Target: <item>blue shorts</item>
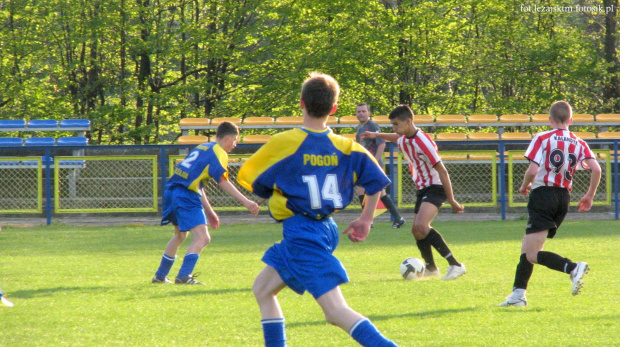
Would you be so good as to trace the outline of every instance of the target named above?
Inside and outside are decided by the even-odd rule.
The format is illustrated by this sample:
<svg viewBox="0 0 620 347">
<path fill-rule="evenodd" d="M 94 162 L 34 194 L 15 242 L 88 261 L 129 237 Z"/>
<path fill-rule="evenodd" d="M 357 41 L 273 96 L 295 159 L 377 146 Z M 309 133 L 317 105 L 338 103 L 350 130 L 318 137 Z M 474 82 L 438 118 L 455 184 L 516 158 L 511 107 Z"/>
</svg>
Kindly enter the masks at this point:
<svg viewBox="0 0 620 347">
<path fill-rule="evenodd" d="M 262 259 L 266 264 L 273 267 L 279 274 L 285 284 L 298 294 L 303 294 L 306 290 L 316 298 L 321 296 L 336 287 L 349 281 L 345 268 L 337 258 L 332 254 L 337 247 L 339 242 L 338 228 L 332 218 L 326 218 L 322 220 L 315 220 L 305 216 L 298 215 L 283 220 L 283 240 L 275 244 L 266 251 Z"/>
<path fill-rule="evenodd" d="M 184 232 L 188 231 L 194 227 L 203 224 L 207 224 L 207 220 L 202 205 L 199 194 L 189 190 L 182 186 L 176 186 L 165 189 L 162 203 L 163 209 L 161 225 L 166 225 L 170 223 L 179 227 L 180 231 Z"/>
</svg>

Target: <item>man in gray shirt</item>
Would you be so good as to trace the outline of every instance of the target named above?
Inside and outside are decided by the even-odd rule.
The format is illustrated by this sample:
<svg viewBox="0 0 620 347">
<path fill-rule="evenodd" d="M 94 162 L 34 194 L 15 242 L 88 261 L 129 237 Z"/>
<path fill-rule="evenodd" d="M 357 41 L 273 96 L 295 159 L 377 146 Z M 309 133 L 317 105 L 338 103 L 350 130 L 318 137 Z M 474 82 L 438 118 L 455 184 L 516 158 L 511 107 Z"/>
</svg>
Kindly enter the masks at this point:
<svg viewBox="0 0 620 347">
<path fill-rule="evenodd" d="M 360 135 L 366 131 L 375 132 L 381 132 L 379 125 L 378 125 L 370 119 L 370 111 L 369 106 L 365 103 L 359 103 L 356 108 L 356 116 L 360 123 L 357 128 L 356 135 L 356 141 L 366 148 L 376 159 L 382 169 L 384 168 L 383 155 L 385 147 L 385 140 L 380 138 L 370 139 L 360 139 Z M 394 221 L 392 227 L 396 229 L 401 227 L 405 224 L 405 220 L 401 216 L 390 198 L 386 193 L 384 189 L 381 193 L 381 201 L 390 212 Z M 365 190 L 357 185 L 356 192 L 361 203 L 363 202 Z"/>
</svg>

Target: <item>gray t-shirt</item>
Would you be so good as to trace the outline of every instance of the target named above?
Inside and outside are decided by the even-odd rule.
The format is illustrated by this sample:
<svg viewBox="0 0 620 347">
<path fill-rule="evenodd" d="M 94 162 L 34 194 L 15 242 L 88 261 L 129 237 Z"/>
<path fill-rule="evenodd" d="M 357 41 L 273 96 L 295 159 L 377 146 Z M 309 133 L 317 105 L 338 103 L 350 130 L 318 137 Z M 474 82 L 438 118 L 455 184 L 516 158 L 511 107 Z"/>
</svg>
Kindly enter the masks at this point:
<svg viewBox="0 0 620 347">
<path fill-rule="evenodd" d="M 385 140 L 380 138 L 370 139 L 360 139 L 360 135 L 366 131 L 375 132 L 381 132 L 380 126 L 371 120 L 370 120 L 363 125 L 358 125 L 356 133 L 356 141 L 366 148 L 374 157 L 377 152 L 379 144 L 385 143 Z M 383 157 L 381 155 L 379 165 L 383 168 Z"/>
</svg>

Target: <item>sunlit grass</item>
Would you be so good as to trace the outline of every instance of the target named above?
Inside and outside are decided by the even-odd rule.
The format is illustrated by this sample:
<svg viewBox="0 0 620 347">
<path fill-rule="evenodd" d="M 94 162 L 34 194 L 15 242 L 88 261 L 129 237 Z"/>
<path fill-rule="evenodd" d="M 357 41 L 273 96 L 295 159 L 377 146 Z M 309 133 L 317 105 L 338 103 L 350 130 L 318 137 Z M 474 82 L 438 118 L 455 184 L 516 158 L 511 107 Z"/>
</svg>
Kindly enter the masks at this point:
<svg viewBox="0 0 620 347">
<path fill-rule="evenodd" d="M 260 259 L 264 251 L 280 238 L 280 224 L 238 225 L 225 225 L 212 232 L 213 241 L 202 254 L 196 269 L 207 286 L 151 285 L 150 281 L 171 232 L 171 228 L 125 226 L 93 227 L 55 226 L 30 228 L 4 227 L 0 235 L 0 284 L 16 307 L 0 307 L 0 346 L 165 346 L 262 346 L 261 319 L 251 291 L 253 279 L 263 266 Z M 408 228 L 393 230 L 389 223 L 377 223 L 365 243 L 354 244 L 343 238 L 336 254 L 347 268 L 351 282 L 342 288 L 349 305 L 372 320 L 384 334 L 402 346 L 441 345 L 554 345 L 559 346 L 616 345 L 620 334 L 620 280 L 615 269 L 620 260 L 620 221 L 567 221 L 554 239 L 547 242 L 546 249 L 578 261 L 588 261 L 591 266 L 582 294 L 572 297 L 568 276 L 536 265 L 528 291 L 528 306 L 524 308 L 500 308 L 496 306 L 510 293 L 525 221 L 491 222 L 435 223 L 434 227 L 442 233 L 459 261 L 466 264 L 469 273 L 454 281 L 427 280 L 415 282 L 402 280 L 398 271 L 399 263 L 408 256 L 420 257 Z M 355 342 L 344 332 L 326 323 L 318 306 L 310 295 L 299 296 L 285 289 L 279 296 L 286 318 L 289 346 L 356 346 Z M 444 273 L 448 264 L 436 254 L 437 263 Z M 180 265 L 178 260 L 170 274 L 175 275 Z"/>
</svg>

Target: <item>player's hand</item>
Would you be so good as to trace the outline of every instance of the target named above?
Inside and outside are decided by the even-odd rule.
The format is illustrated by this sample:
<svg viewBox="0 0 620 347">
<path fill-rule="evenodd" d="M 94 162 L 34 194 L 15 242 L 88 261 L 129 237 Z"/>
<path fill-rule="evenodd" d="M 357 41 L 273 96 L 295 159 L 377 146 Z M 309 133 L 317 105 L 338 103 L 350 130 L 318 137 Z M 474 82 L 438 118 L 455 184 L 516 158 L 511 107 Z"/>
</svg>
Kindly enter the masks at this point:
<svg viewBox="0 0 620 347">
<path fill-rule="evenodd" d="M 580 199 L 580 200 L 577 205 L 578 209 L 578 212 L 582 212 L 589 211 L 592 205 L 592 202 L 593 198 L 586 195 Z"/>
<path fill-rule="evenodd" d="M 375 132 L 371 132 L 367 131 L 361 134 L 360 133 L 360 138 L 363 139 L 375 139 L 377 135 L 377 133 Z"/>
<path fill-rule="evenodd" d="M 343 234 L 347 234 L 348 238 L 353 242 L 360 242 L 364 241 L 367 237 L 369 233 L 372 222 L 364 221 L 360 219 L 357 219 L 352 222 L 349 225 L 343 232 Z"/>
<path fill-rule="evenodd" d="M 531 189 L 531 183 L 526 186 L 521 185 L 519 189 L 519 193 L 523 195 L 528 195 Z"/>
<path fill-rule="evenodd" d="M 253 215 L 258 215 L 260 210 L 259 206 L 256 202 L 249 200 L 247 200 L 247 201 L 244 205 L 250 212 Z"/>
<path fill-rule="evenodd" d="M 451 202 L 450 203 L 453 210 L 453 212 L 458 213 L 460 214 L 464 212 L 464 207 L 455 200 Z"/>
<path fill-rule="evenodd" d="M 219 228 L 220 223 L 219 218 L 219 217 L 215 211 L 210 212 L 206 213 L 206 215 L 209 226 L 215 229 Z"/>
</svg>

